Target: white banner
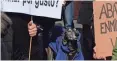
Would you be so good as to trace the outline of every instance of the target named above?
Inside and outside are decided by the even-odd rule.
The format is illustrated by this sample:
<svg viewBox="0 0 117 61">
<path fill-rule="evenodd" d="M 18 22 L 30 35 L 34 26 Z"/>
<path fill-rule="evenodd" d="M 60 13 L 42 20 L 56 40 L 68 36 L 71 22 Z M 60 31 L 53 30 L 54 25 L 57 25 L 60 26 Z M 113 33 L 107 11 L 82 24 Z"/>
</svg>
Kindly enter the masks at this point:
<svg viewBox="0 0 117 61">
<path fill-rule="evenodd" d="M 22 13 L 38 16 L 42 16 L 47 17 L 60 19 L 61 17 L 62 5 L 63 1 L 59 0 L 2 0 L 2 8 L 3 6 L 2 11 L 5 12 L 13 12 Z"/>
<path fill-rule="evenodd" d="M 0 0 L 0 11 L 1 13 L 2 5 L 2 1 Z"/>
</svg>

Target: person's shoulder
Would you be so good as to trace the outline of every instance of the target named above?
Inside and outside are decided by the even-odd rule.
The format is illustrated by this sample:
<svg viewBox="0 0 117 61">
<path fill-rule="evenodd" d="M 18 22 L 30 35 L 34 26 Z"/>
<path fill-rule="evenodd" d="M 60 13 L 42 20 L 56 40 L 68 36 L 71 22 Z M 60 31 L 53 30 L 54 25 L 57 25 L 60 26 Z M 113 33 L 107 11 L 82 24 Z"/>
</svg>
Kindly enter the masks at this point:
<svg viewBox="0 0 117 61">
<path fill-rule="evenodd" d="M 12 24 L 12 22 L 10 18 L 3 12 L 1 14 L 1 34 L 4 35 L 6 34 L 9 28 Z"/>
<path fill-rule="evenodd" d="M 6 13 L 2 12 L 1 15 L 1 19 L 5 21 L 6 21 L 11 24 L 12 23 L 11 20 Z"/>
</svg>

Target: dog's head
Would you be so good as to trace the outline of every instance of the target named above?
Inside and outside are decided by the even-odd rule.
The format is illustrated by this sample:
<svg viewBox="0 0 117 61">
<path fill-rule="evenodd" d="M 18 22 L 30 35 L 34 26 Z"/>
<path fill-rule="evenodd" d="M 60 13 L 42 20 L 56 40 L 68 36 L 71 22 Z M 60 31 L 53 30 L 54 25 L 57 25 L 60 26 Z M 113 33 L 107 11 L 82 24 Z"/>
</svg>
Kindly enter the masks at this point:
<svg viewBox="0 0 117 61">
<path fill-rule="evenodd" d="M 74 29 L 68 28 L 67 30 L 66 28 L 65 35 L 65 39 L 67 40 L 67 44 L 68 44 L 70 50 L 72 50 L 77 49 L 77 45 L 78 33 L 76 29 Z"/>
<path fill-rule="evenodd" d="M 74 29 L 68 28 L 67 30 L 66 28 L 65 35 L 65 39 L 71 41 L 77 41 L 78 37 L 78 33 L 76 29 Z"/>
</svg>

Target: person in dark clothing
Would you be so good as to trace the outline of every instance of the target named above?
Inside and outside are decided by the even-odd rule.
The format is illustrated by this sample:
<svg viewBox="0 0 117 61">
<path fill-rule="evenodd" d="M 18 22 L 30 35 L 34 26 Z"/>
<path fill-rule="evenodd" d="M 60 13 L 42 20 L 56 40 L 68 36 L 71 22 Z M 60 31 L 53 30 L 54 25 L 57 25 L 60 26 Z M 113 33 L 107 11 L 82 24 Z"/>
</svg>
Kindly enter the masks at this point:
<svg viewBox="0 0 117 61">
<path fill-rule="evenodd" d="M 31 19 L 31 16 L 29 15 L 19 13 L 15 13 L 7 12 L 6 13 L 12 21 L 13 25 L 12 23 L 12 28 L 14 32 L 13 35 L 13 44 L 12 42 L 13 49 L 13 56 L 12 60 L 27 60 L 28 58 L 29 47 L 30 37 L 28 31 L 28 26 L 27 25 Z M 40 51 L 38 47 L 38 45 L 39 45 L 36 37 L 37 36 L 33 37 L 32 48 L 31 57 L 31 61 L 32 59 L 35 60 L 39 60 L 40 59 L 39 52 Z"/>
<path fill-rule="evenodd" d="M 13 60 L 23 60 L 28 59 L 29 45 L 30 40 L 30 36 L 33 36 L 32 49 L 31 56 L 31 60 L 40 60 L 47 59 L 46 56 L 47 56 L 45 48 L 49 47 L 48 46 L 49 40 L 50 42 L 49 37 L 49 30 L 53 27 L 56 20 L 57 19 L 49 18 L 45 17 L 33 16 L 33 21 L 38 27 L 38 25 L 42 27 L 43 29 L 43 31 L 41 32 L 40 31 L 37 33 L 42 33 L 43 35 L 41 38 L 42 38 L 40 41 L 40 38 L 39 34 L 34 35 L 36 36 L 32 35 L 29 35 L 28 29 L 28 25 L 31 20 L 31 16 L 29 15 L 19 13 L 15 13 L 7 12 L 5 13 L 9 16 L 13 23 L 12 26 L 13 32 L 14 30 L 13 37 Z"/>
<path fill-rule="evenodd" d="M 93 58 L 93 48 L 95 45 L 94 40 L 94 36 L 92 32 L 93 28 L 91 28 L 93 21 L 93 5 L 92 1 L 81 1 L 80 4 L 80 8 L 78 18 L 78 23 L 83 25 L 83 29 L 82 30 L 83 34 L 83 38 L 82 45 L 84 57 L 85 60 L 92 60 Z"/>
<path fill-rule="evenodd" d="M 48 47 L 50 40 L 51 42 L 50 37 L 50 30 L 54 27 L 55 23 L 55 21 L 58 21 L 58 19 L 50 18 L 45 17 L 33 16 L 33 24 L 30 26 L 28 26 L 30 36 L 36 36 L 35 32 L 36 33 L 37 33 L 37 38 L 39 45 L 38 47 L 40 51 L 39 53 L 41 54 L 39 54 L 41 58 L 39 59 L 43 60 L 47 60 Z M 41 29 L 38 27 L 42 27 L 43 30 L 39 30 Z M 37 32 L 35 30 L 37 26 Z M 43 34 L 41 36 L 38 34 Z M 36 26 L 33 25 L 37 24 L 36 25 Z M 40 40 L 40 38 L 41 38 L 41 39 Z"/>
</svg>

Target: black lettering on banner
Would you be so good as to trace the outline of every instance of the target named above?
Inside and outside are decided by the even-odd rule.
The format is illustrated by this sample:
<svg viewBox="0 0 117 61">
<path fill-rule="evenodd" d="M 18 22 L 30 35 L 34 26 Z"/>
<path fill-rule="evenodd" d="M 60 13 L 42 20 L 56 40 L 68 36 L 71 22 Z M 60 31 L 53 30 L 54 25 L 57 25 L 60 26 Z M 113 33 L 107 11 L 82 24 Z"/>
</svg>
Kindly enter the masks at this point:
<svg viewBox="0 0 117 61">
<path fill-rule="evenodd" d="M 112 5 L 111 3 L 106 3 L 107 11 L 107 17 L 110 18 L 113 16 Z"/>
<path fill-rule="evenodd" d="M 44 5 L 47 6 L 47 0 L 45 0 Z"/>
<path fill-rule="evenodd" d="M 25 3 L 26 4 L 27 3 L 28 4 L 32 4 L 32 0 L 23 0 L 23 7 Z"/>
<path fill-rule="evenodd" d="M 57 0 L 56 5 L 57 8 L 58 6 L 58 0 Z"/>
<path fill-rule="evenodd" d="M 26 0 L 23 0 L 23 7 L 26 2 Z"/>
<path fill-rule="evenodd" d="M 38 8 L 39 6 L 39 1 L 35 0 L 35 8 Z"/>
<path fill-rule="evenodd" d="M 37 7 L 42 6 L 54 7 L 58 7 L 58 0 L 57 1 L 53 0 L 35 0 L 35 8 L 39 8 Z"/>
<path fill-rule="evenodd" d="M 117 15 L 117 2 L 113 3 L 115 4 L 107 3 L 104 5 L 104 3 L 101 9 L 101 12 L 99 18 L 100 20 L 103 16 L 101 15 L 105 15 L 107 19 L 108 18 L 113 18 L 111 17 L 115 18 L 115 19 L 111 21 L 107 21 L 102 23 L 100 23 L 100 28 L 101 34 L 106 34 L 108 32 L 113 32 L 117 31 L 117 20 L 115 16 Z"/>
<path fill-rule="evenodd" d="M 40 5 L 43 5 L 43 1 L 41 0 L 40 1 Z"/>
<path fill-rule="evenodd" d="M 48 5 L 50 8 L 51 4 L 50 1 L 48 1 Z"/>
<path fill-rule="evenodd" d="M 34 4 L 35 4 L 35 8 L 39 8 L 37 7 L 42 6 L 54 7 L 58 7 L 58 4 L 59 0 L 54 1 L 56 0 L 23 0 L 21 1 L 23 6 L 26 4 L 30 4 L 29 5 L 33 3 L 33 1 L 35 1 Z M 5 0 L 3 1 L 10 2 L 20 2 L 20 0 Z"/>
<path fill-rule="evenodd" d="M 19 0 L 17 1 L 20 2 Z"/>
<path fill-rule="evenodd" d="M 100 31 L 101 29 L 101 34 L 106 34 L 108 32 L 116 32 L 117 30 L 117 20 L 115 18 L 113 21 L 109 21 L 106 23 L 107 22 L 100 23 L 100 29 L 101 27 Z"/>
<path fill-rule="evenodd" d="M 117 19 L 114 21 L 116 21 L 115 24 L 115 31 L 117 31 Z"/>
<path fill-rule="evenodd" d="M 103 13 L 104 14 L 105 14 L 107 18 L 107 16 L 105 7 L 104 3 L 102 7 L 102 8 L 99 19 L 101 19 Z"/>
<path fill-rule="evenodd" d="M 115 26 L 115 31 L 117 31 L 117 21 L 116 19 Z"/>
<path fill-rule="evenodd" d="M 116 25 L 117 26 L 116 22 L 117 24 L 117 20 L 115 18 L 112 22 L 111 20 L 110 23 L 111 29 L 113 29 L 113 31 L 117 31 L 116 29 L 117 29 Z M 112 30 L 111 31 L 112 33 Z"/>
<path fill-rule="evenodd" d="M 27 2 L 28 4 L 32 4 L 32 0 L 28 0 L 30 1 L 27 0 Z"/>
<path fill-rule="evenodd" d="M 101 28 L 100 26 L 101 30 L 101 34 L 104 34 L 108 32 L 104 29 L 107 29 L 105 27 L 105 23 L 100 23 Z"/>
<path fill-rule="evenodd" d="M 4 0 L 2 1 L 11 2 L 19 2 L 19 0 Z"/>
<path fill-rule="evenodd" d="M 14 2 L 18 2 L 20 0 L 11 0 Z"/>
<path fill-rule="evenodd" d="M 19 0 L 14 0 L 14 2 L 19 2 Z"/>
<path fill-rule="evenodd" d="M 117 2 L 116 1 L 113 5 L 109 3 L 107 3 L 107 9 L 108 13 L 107 11 L 108 15 L 108 19 L 109 18 L 113 17 L 114 19 L 115 12 L 117 16 L 117 4 L 116 6 Z M 109 5 L 111 8 L 109 10 Z M 110 13 L 111 13 L 111 14 L 110 15 Z"/>
<path fill-rule="evenodd" d="M 117 2 L 115 2 L 113 10 L 115 14 L 116 13 L 117 16 Z"/>
<path fill-rule="evenodd" d="M 54 1 L 51 0 L 51 6 L 52 8 L 55 4 L 55 1 L 53 0 Z"/>
<path fill-rule="evenodd" d="M 106 5 L 103 4 L 100 15 L 99 19 L 101 19 L 103 14 L 107 15 L 106 16 L 106 18 L 110 18 L 113 17 L 113 19 L 116 14 L 117 16 L 117 2 L 113 3 L 115 4 L 107 3 L 106 4 Z"/>
<path fill-rule="evenodd" d="M 110 38 L 111 43 L 114 49 L 115 46 L 113 42 L 112 38 Z M 115 43 L 117 42 L 117 38 L 116 36 Z"/>
<path fill-rule="evenodd" d="M 111 43 L 114 48 L 114 45 L 111 37 L 110 39 Z"/>
<path fill-rule="evenodd" d="M 111 31 L 110 27 L 111 28 L 109 24 L 110 21 L 109 20 L 107 24 L 105 21 L 105 29 L 107 34 L 107 30 L 109 33 Z"/>
<path fill-rule="evenodd" d="M 112 32 L 112 30 L 115 31 L 114 24 L 115 26 L 114 22 L 115 24 L 115 20 L 111 21 L 108 21 L 110 26 L 110 32 Z"/>
</svg>

